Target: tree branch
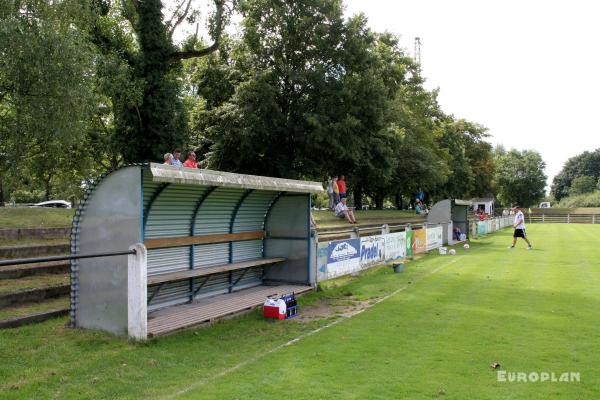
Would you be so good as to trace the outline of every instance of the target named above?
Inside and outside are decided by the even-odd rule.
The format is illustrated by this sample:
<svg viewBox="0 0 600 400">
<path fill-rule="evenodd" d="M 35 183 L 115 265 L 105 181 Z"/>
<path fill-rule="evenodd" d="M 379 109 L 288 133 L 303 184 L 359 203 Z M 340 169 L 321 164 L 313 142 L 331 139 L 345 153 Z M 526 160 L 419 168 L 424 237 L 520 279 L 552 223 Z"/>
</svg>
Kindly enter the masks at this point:
<svg viewBox="0 0 600 400">
<path fill-rule="evenodd" d="M 211 46 L 198 50 L 181 51 L 173 53 L 169 61 L 171 63 L 175 63 L 185 59 L 201 57 L 206 56 L 212 53 L 218 49 L 220 41 L 216 40 Z"/>
<path fill-rule="evenodd" d="M 186 0 L 184 0 L 179 3 L 178 4 L 170 19 L 165 23 L 166 27 L 167 27 L 170 34 L 171 36 L 172 32 L 171 25 L 173 20 L 175 19 Z M 188 8 L 189 6 L 189 0 L 188 2 Z"/>
<path fill-rule="evenodd" d="M 120 0 L 122 11 L 123 9 L 123 14 L 125 18 L 129 21 L 132 27 L 135 27 L 133 15 L 132 15 L 126 2 L 126 0 Z M 137 11 L 137 6 L 136 1 L 132 1 L 133 4 Z"/>
<path fill-rule="evenodd" d="M 224 20 L 223 12 L 225 7 L 225 0 L 214 0 L 216 6 L 214 39 L 214 43 L 210 46 L 199 50 L 193 50 L 174 52 L 171 56 L 170 63 L 175 63 L 185 59 L 202 57 L 212 53 L 217 50 L 220 44 L 221 36 L 223 30 Z"/>
<path fill-rule="evenodd" d="M 180 25 L 187 15 L 189 11 L 191 3 L 192 0 L 188 0 L 186 7 L 184 11 L 179 17 L 177 20 L 169 30 L 168 34 L 170 39 L 178 25 Z"/>
</svg>

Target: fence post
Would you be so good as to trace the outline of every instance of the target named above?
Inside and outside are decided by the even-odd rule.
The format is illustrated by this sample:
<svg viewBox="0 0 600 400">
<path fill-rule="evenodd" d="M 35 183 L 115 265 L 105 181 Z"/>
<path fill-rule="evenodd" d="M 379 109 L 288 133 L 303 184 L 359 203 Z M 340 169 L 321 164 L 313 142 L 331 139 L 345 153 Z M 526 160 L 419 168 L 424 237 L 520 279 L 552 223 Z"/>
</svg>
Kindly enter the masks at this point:
<svg viewBox="0 0 600 400">
<path fill-rule="evenodd" d="M 595 224 L 595 214 L 593 214 L 592 217 L 592 224 Z"/>
<path fill-rule="evenodd" d="M 545 223 L 545 214 L 542 214 L 542 223 Z"/>
<path fill-rule="evenodd" d="M 128 256 L 128 335 L 130 339 L 139 340 L 147 340 L 147 249 L 142 243 L 138 243 L 129 247 L 130 250 L 135 250 L 136 253 Z"/>
<path fill-rule="evenodd" d="M 570 214 L 568 214 L 567 219 L 567 223 L 570 223 Z"/>
<path fill-rule="evenodd" d="M 382 226 L 381 235 L 389 234 L 390 232 L 389 225 L 387 224 L 383 224 Z"/>
</svg>

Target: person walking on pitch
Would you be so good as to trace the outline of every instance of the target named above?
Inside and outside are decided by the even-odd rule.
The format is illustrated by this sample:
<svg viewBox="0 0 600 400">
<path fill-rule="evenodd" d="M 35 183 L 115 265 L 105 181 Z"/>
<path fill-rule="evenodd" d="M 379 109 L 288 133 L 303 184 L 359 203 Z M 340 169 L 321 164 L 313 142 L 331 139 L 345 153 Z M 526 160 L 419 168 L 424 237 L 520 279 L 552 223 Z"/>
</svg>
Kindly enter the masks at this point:
<svg viewBox="0 0 600 400">
<path fill-rule="evenodd" d="M 532 250 L 532 246 L 527 237 L 525 227 L 525 220 L 524 215 L 519 206 L 514 206 L 513 209 L 515 213 L 515 217 L 513 227 L 514 227 L 513 242 L 509 248 L 514 248 L 515 245 L 519 237 L 525 240 L 528 245 L 528 250 Z"/>
</svg>

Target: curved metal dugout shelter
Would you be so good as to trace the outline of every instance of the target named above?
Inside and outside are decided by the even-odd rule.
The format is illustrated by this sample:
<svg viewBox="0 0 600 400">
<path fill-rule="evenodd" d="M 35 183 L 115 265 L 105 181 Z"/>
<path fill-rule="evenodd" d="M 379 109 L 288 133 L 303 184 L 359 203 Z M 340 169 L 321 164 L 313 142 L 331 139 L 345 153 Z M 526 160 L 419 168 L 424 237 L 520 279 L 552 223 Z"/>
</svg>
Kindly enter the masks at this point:
<svg viewBox="0 0 600 400">
<path fill-rule="evenodd" d="M 442 224 L 444 244 L 452 243 L 456 242 L 453 236 L 453 228 L 459 228 L 461 233 L 465 234 L 468 240 L 469 232 L 468 212 L 469 208 L 472 204 L 472 202 L 467 200 L 453 199 L 445 199 L 434 204 L 427 217 L 427 224 Z"/>
<path fill-rule="evenodd" d="M 310 195 L 323 190 L 321 183 L 184 168 L 159 164 L 126 166 L 103 177 L 88 191 L 74 218 L 71 245 L 72 254 L 121 251 L 136 243 L 143 243 L 147 249 L 147 290 L 148 334 L 158 334 L 205 321 L 200 313 L 210 320 L 222 314 L 206 313 L 207 309 L 191 312 L 190 307 L 203 301 L 216 307 L 224 302 L 215 301 L 216 296 L 237 294 L 237 307 L 242 309 L 248 305 L 241 294 L 248 293 L 261 301 L 268 295 L 284 291 L 308 291 L 315 281 L 310 265 Z M 82 259 L 72 262 L 71 285 L 71 318 L 73 326 L 102 329 L 119 334 L 127 333 L 127 256 Z M 183 303 L 187 309 L 183 316 L 178 309 Z"/>
</svg>

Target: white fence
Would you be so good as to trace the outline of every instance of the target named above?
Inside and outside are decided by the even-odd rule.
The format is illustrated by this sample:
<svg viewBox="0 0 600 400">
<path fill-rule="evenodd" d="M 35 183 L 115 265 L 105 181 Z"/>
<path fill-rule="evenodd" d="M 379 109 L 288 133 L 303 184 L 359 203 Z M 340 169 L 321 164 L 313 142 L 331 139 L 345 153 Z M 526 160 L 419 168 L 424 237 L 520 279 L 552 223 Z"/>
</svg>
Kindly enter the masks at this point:
<svg viewBox="0 0 600 400">
<path fill-rule="evenodd" d="M 600 223 L 600 216 L 593 214 L 561 214 L 553 213 L 549 214 L 541 213 L 543 214 L 535 213 L 526 215 L 526 222 L 533 223 L 572 223 L 591 224 Z"/>
</svg>

